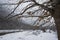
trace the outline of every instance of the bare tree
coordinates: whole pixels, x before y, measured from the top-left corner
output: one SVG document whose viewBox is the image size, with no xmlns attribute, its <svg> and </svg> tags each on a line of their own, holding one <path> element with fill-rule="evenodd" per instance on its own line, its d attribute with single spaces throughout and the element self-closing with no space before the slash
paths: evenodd
<svg viewBox="0 0 60 40">
<path fill-rule="evenodd" d="M 5 17 L 7 21 L 8 20 L 8 22 L 11 21 L 10 19 L 12 19 L 12 18 L 17 18 L 18 19 L 22 18 L 22 17 L 38 17 L 38 19 L 34 23 L 35 24 L 37 21 L 38 20 L 39 22 L 44 19 L 44 17 L 47 17 L 52 15 L 55 19 L 56 20 L 56 24 L 58 29 L 59 28 L 59 23 L 58 24 L 59 16 L 58 16 L 60 12 L 59 11 L 57 11 L 60 8 L 60 6 L 57 6 L 57 4 L 59 4 L 59 0 L 58 1 L 57 0 L 50 0 L 50 1 L 46 2 L 43 3 L 43 4 L 40 4 L 38 2 L 36 2 L 36 0 L 28 0 L 26 1 L 26 0 L 20 0 L 18 3 L 9 3 L 9 4 L 8 3 L 0 4 L 0 5 L 17 5 L 12 12 Z M 14 14 L 14 12 L 19 7 L 20 4 L 22 4 L 22 3 L 26 3 L 26 2 L 34 2 L 27 5 L 25 8 L 23 8 L 22 13 L 16 14 L 16 15 L 11 16 L 12 14 Z M 29 14 L 29 16 L 23 15 L 27 10 L 35 6 L 39 6 L 39 9 L 34 11 L 34 12 L 27 12 Z M 33 14 L 38 11 L 41 10 L 41 8 L 44 9 L 43 13 L 45 14 L 41 16 L 35 16 Z M 35 29 L 38 29 L 39 28 L 39 26 L 36 26 L 40 24 L 38 23 L 35 25 L 34 31 Z M 45 31 L 45 28 L 43 28 L 42 30 Z M 45 10 L 47 11 L 45 12 Z M 57 14 L 57 12 L 59 13 Z M 45 4 L 47 4 L 45 5 Z M 42 7 L 40 8 L 40 7 Z M 50 12 L 48 13 L 48 12 Z M 58 20 L 57 19 L 58 18 Z M 56 1 L 57 1 L 57 2 Z M 10 17 L 9 16 L 10 16 Z M 1 19 L 1 18 L 0 18 Z M 59 21 L 60 22 L 60 21 Z M 47 22 L 46 22 L 47 23 Z M 44 24 L 45 24 L 45 23 Z M 42 24 L 43 25 L 43 24 Z M 59 32 L 59 31 L 58 32 Z"/>
<path fill-rule="evenodd" d="M 51 0 L 49 2 L 46 2 L 42 4 L 39 4 L 38 2 L 36 2 L 36 0 L 20 0 L 18 3 L 15 3 L 15 4 L 14 3 L 10 3 L 8 4 L 8 3 L 5 3 L 5 4 L 0 4 L 0 5 L 18 5 L 14 8 L 14 10 L 9 14 L 5 17 L 7 21 L 8 20 L 9 23 L 10 19 L 17 18 L 17 19 L 20 19 L 21 17 L 38 17 L 38 19 L 37 20 L 40 22 L 42 19 L 44 19 L 44 17 L 48 17 L 48 16 L 51 16 L 51 14 L 53 14 L 54 11 L 53 9 L 53 7 L 52 8 L 49 8 L 49 6 L 53 6 L 52 4 L 53 4 L 53 1 Z M 27 5 L 25 8 L 23 8 L 22 12 L 18 14 L 11 16 L 12 14 L 14 14 L 14 12 L 19 7 L 20 4 L 22 4 L 22 3 L 26 3 L 26 2 L 34 2 Z M 35 6 L 39 6 L 39 9 L 34 11 L 34 12 L 28 12 L 29 16 L 25 16 L 25 15 L 23 15 L 27 10 Z M 42 9 L 41 8 L 44 9 L 44 11 L 43 11 L 44 15 L 41 16 L 39 15 L 39 16 L 38 15 L 36 16 L 33 15 L 36 12 Z M 39 28 L 39 27 L 37 27 L 38 24 L 40 23 L 37 23 L 37 25 L 35 25 L 36 26 L 36 28 Z M 35 21 L 34 24 L 37 22 Z M 47 5 L 44 5 L 44 4 L 47 4 Z M 45 10 L 47 11 L 45 12 Z M 40 8 L 40 7 L 42 7 Z M 52 13 L 50 14 L 50 13 Z M 49 12 L 49 13 L 48 13 Z M 9 16 L 10 16 L 10 17 Z"/>
</svg>

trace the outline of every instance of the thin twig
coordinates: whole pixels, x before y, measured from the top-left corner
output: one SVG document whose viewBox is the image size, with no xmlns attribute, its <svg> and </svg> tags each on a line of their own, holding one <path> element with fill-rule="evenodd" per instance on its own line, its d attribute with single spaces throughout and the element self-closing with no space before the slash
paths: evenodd
<svg viewBox="0 0 60 40">
<path fill-rule="evenodd" d="M 0 3 L 0 5 L 18 5 L 18 3 Z M 31 2 L 33 1 L 25 1 L 21 3 Z"/>
<path fill-rule="evenodd" d="M 20 2 L 20 0 L 17 6 L 16 6 L 12 12 L 5 17 L 6 18 L 10 16 L 10 15 L 14 13 L 14 12 L 17 8 L 19 5 L 20 4 L 24 1 Z"/>
<path fill-rule="evenodd" d="M 36 5 L 33 5 L 27 8 L 21 13 L 18 14 L 8 18 L 8 19 L 21 15 L 28 9 Z"/>
</svg>

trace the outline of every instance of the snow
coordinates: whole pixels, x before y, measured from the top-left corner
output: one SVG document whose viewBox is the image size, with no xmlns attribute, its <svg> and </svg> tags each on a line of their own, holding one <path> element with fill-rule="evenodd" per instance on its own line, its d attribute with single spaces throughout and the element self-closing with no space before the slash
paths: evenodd
<svg viewBox="0 0 60 40">
<path fill-rule="evenodd" d="M 45 2 L 51 1 L 49 0 L 35 0 L 37 3 L 42 4 Z"/>
<path fill-rule="evenodd" d="M 58 40 L 56 32 L 51 32 L 50 34 L 47 30 L 47 32 L 44 32 L 40 30 L 36 30 L 32 31 L 33 30 L 30 30 L 26 31 L 20 32 L 8 34 L 1 36 L 0 35 L 0 40 Z"/>
<path fill-rule="evenodd" d="M 18 3 L 20 1 L 18 0 L 0 0 L 0 3 Z"/>
</svg>

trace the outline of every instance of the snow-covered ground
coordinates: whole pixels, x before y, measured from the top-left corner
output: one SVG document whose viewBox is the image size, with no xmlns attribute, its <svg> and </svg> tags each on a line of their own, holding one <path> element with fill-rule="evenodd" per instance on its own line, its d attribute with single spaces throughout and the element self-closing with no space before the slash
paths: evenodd
<svg viewBox="0 0 60 40">
<path fill-rule="evenodd" d="M 58 40 L 56 32 L 51 31 L 51 32 L 50 34 L 48 30 L 45 32 L 44 32 L 40 30 L 33 30 L 35 31 L 31 30 L 29 30 L 27 31 L 18 32 L 14 33 L 8 34 L 1 36 L 0 35 L 0 40 Z"/>
<path fill-rule="evenodd" d="M 0 30 L 0 33 L 4 33 L 13 32 L 17 32 L 22 30 L 14 29 L 16 30 Z"/>
</svg>

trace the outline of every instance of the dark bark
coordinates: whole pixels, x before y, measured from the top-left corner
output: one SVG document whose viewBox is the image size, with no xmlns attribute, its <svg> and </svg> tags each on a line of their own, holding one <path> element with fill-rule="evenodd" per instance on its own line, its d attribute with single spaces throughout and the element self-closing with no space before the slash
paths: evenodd
<svg viewBox="0 0 60 40">
<path fill-rule="evenodd" d="M 55 12 L 52 16 L 54 17 L 57 29 L 58 35 L 59 40 L 60 40 L 60 5 L 56 5 L 55 10 Z"/>
</svg>

